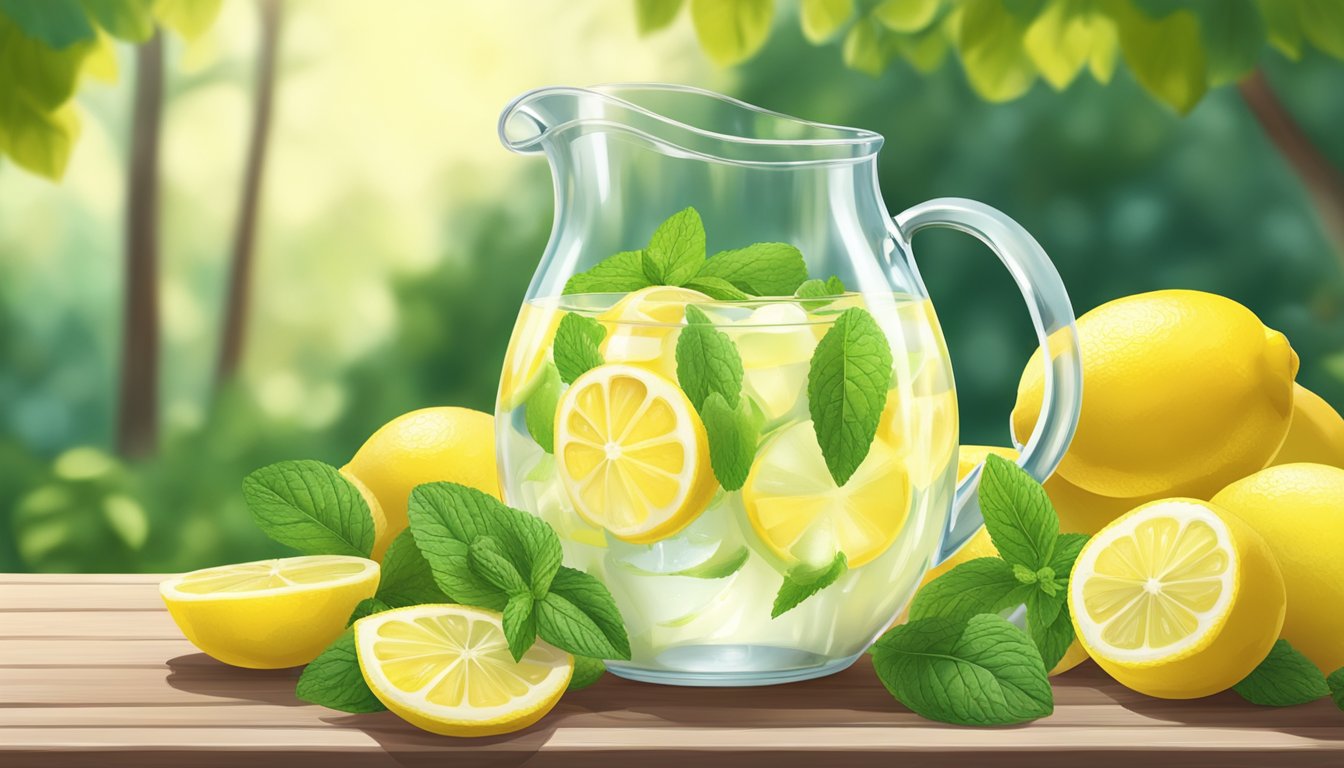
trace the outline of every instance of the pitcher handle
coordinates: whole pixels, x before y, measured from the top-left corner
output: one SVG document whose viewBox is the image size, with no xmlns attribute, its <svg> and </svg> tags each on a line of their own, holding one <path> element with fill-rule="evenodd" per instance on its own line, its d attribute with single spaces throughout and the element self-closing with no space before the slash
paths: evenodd
<svg viewBox="0 0 1344 768">
<path fill-rule="evenodd" d="M 1001 212 L 989 206 L 962 198 L 940 198 L 921 203 L 896 216 L 894 222 L 908 245 L 915 234 L 928 227 L 945 227 L 973 235 L 989 247 L 1010 271 L 1027 304 L 1036 334 L 1044 354 L 1044 402 L 1034 429 L 1021 452 L 1017 464 L 1038 481 L 1043 483 L 1057 466 L 1072 439 L 1080 413 L 1082 388 L 1081 357 L 1072 306 L 1056 268 L 1036 240 L 1021 226 Z M 982 466 L 976 467 L 957 485 L 952 508 L 936 560 L 941 563 L 964 545 L 983 523 L 977 495 Z"/>
</svg>

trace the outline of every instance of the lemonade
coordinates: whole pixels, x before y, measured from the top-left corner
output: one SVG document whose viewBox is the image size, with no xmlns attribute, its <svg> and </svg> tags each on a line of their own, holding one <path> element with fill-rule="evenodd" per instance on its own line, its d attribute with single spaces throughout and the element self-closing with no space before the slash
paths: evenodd
<svg viewBox="0 0 1344 768">
<path fill-rule="evenodd" d="M 934 554 L 945 523 L 956 465 L 957 424 L 955 400 L 945 349 L 927 300 L 892 294 L 718 300 L 689 288 L 653 287 L 627 293 L 575 294 L 525 303 L 506 357 L 496 424 L 505 502 L 543 518 L 562 537 L 566 564 L 597 576 L 615 597 L 629 633 L 633 659 L 608 665 L 615 673 L 638 679 L 690 683 L 736 675 L 756 683 L 808 678 L 849 665 L 905 605 Z M 829 470 L 809 402 L 809 380 L 820 346 L 846 309 L 859 307 L 874 320 L 891 362 L 875 436 L 843 484 Z M 834 582 L 772 619 L 773 606 L 786 579 L 820 573 L 841 558 L 845 566 Z M 573 376 L 572 335 L 566 324 L 587 329 L 586 370 Z M 704 389 L 722 380 L 741 393 L 735 409 Z M 722 336 L 706 350 L 682 334 L 706 334 L 706 326 Z M 735 443 L 723 436 L 724 424 L 745 425 L 745 437 Z"/>
</svg>

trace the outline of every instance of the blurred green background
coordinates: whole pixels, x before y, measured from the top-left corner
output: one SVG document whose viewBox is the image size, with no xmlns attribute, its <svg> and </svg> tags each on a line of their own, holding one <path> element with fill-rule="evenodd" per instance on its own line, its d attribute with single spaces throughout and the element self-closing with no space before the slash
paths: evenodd
<svg viewBox="0 0 1344 768">
<path fill-rule="evenodd" d="M 342 464 L 374 428 L 401 412 L 438 403 L 492 410 L 500 363 L 518 305 L 550 227 L 551 186 L 544 161 L 508 155 L 495 138 L 495 115 L 513 95 L 540 85 L 647 80 L 692 83 L 800 117 L 882 132 L 882 187 L 892 212 L 937 195 L 966 196 L 998 207 L 1025 225 L 1054 257 L 1079 313 L 1117 296 L 1164 287 L 1200 288 L 1233 297 L 1290 338 L 1302 361 L 1299 380 L 1337 407 L 1344 405 L 1344 273 L 1304 186 L 1233 87 L 1215 89 L 1185 118 L 1153 100 L 1123 67 L 1108 87 L 1082 77 L 1060 94 L 1039 83 L 1011 104 L 987 104 L 973 92 L 956 61 L 928 75 L 896 61 L 877 78 L 845 68 L 836 47 L 806 41 L 784 9 L 761 53 L 731 70 L 716 69 L 701 51 L 686 16 L 655 36 L 637 36 L 634 7 L 600 0 L 515 0 L 480 3 L 420 1 L 287 3 L 280 29 L 274 107 L 261 183 L 250 299 L 238 375 L 215 382 L 262 34 L 258 4 L 233 0 L 199 39 L 164 39 L 165 86 L 159 152 L 159 236 L 158 446 L 140 458 L 118 458 L 116 435 L 123 359 L 126 217 L 136 62 L 134 46 L 114 44 L 120 75 L 114 84 L 84 83 L 76 96 L 83 127 L 63 179 L 53 183 L 0 159 L 0 571 L 173 571 L 279 553 L 250 523 L 238 492 L 243 474 L 271 460 L 306 457 Z M 915 250 L 952 350 L 961 405 L 963 442 L 1005 443 L 1016 381 L 1033 345 L 1029 322 L 1007 273 L 975 241 L 952 233 L 921 235 Z M 1265 52 L 1264 74 L 1309 139 L 1336 168 L 1344 167 L 1344 64 L 1307 49 L 1298 63 Z"/>
</svg>

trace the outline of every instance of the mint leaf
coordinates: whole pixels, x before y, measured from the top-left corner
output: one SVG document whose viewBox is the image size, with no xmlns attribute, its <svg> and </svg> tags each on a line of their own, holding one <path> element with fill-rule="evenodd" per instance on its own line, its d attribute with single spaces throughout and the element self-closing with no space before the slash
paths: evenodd
<svg viewBox="0 0 1344 768">
<path fill-rule="evenodd" d="M 301 460 L 276 463 L 253 471 L 243 481 L 243 495 L 252 518 L 267 536 L 306 555 L 332 554 L 370 557 L 375 535 L 371 513 L 361 494 L 334 468 L 319 461 Z"/>
<path fill-rule="evenodd" d="M 1333 693 L 1324 675 L 1309 659 L 1294 648 L 1287 640 L 1280 639 L 1275 642 L 1268 655 L 1247 677 L 1233 687 L 1234 691 L 1247 701 L 1260 706 L 1279 707 L 1294 706 L 1308 703 Z"/>
<path fill-rule="evenodd" d="M 743 367 L 739 353 L 729 337 L 712 326 L 707 315 L 693 304 L 685 308 L 686 325 L 679 333 L 675 349 L 678 383 L 697 409 L 702 407 L 711 392 L 718 393 L 733 407 L 738 404 L 743 378 Z"/>
<path fill-rule="evenodd" d="M 553 453 L 555 419 L 561 384 L 560 377 L 555 365 L 546 362 L 540 374 L 541 379 L 525 401 L 524 412 L 525 424 L 529 434 L 537 444 L 547 453 Z"/>
<path fill-rule="evenodd" d="M 1066 606 L 1066 593 L 1062 592 L 1052 597 L 1034 588 L 1025 597 L 1027 612 L 1027 632 L 1037 649 L 1047 670 L 1053 669 L 1066 654 L 1075 637 L 1075 631 Z"/>
<path fill-rule="evenodd" d="M 360 670 L 352 628 L 347 629 L 305 668 L 297 681 L 295 695 L 301 700 L 333 709 L 353 713 L 368 713 L 387 709 L 368 687 Z"/>
<path fill-rule="evenodd" d="M 750 295 L 740 290 L 731 283 L 721 278 L 705 276 L 698 276 L 692 278 L 684 284 L 684 287 L 701 292 L 718 301 L 741 301 L 751 299 Z"/>
<path fill-rule="evenodd" d="M 629 293 L 652 285 L 645 276 L 643 268 L 643 251 L 623 251 L 610 256 L 587 271 L 573 275 L 567 282 L 562 293 L 566 295 L 588 293 Z"/>
<path fill-rule="evenodd" d="M 711 466 L 721 486 L 728 491 L 738 491 L 745 484 L 753 462 L 759 438 L 760 425 L 743 402 L 735 408 L 718 392 L 714 391 L 705 399 L 701 414 L 709 445 Z"/>
<path fill-rule="evenodd" d="M 503 553 L 498 543 L 491 536 L 483 535 L 474 539 L 468 546 L 468 562 L 472 572 L 506 594 L 511 598 L 519 594 L 526 594 L 530 597 L 531 593 L 518 571 Z"/>
<path fill-rule="evenodd" d="M 605 665 L 602 660 L 580 655 L 574 655 L 574 671 L 567 688 L 571 691 L 586 688 L 599 680 L 605 672 Z"/>
<path fill-rule="evenodd" d="M 1327 679 L 1327 683 L 1330 690 L 1332 699 L 1339 709 L 1344 710 L 1344 667 L 1330 674 Z"/>
<path fill-rule="evenodd" d="M 795 246 L 784 243 L 756 243 L 739 249 L 720 252 L 704 261 L 697 276 L 724 279 L 742 291 L 757 296 L 791 296 L 807 278 L 807 268 L 802 254 Z"/>
<path fill-rule="evenodd" d="M 1004 560 L 1035 570 L 1050 564 L 1059 533 L 1058 518 L 1050 501 L 1041 485 L 1014 463 L 996 455 L 989 455 L 984 465 L 979 486 L 979 502 L 990 538 Z"/>
<path fill-rule="evenodd" d="M 843 552 L 838 552 L 830 565 L 819 568 L 812 568 L 805 566 L 798 566 L 792 569 L 785 575 L 771 611 L 771 619 L 777 618 L 839 579 L 847 570 L 846 558 Z"/>
<path fill-rule="evenodd" d="M 910 620 L 930 618 L 946 618 L 958 623 L 963 623 L 978 614 L 997 613 L 1008 607 L 1011 598 L 1020 585 L 1008 563 L 997 557 L 983 557 L 963 562 L 922 587 L 916 595 L 909 609 Z"/>
<path fill-rule="evenodd" d="M 534 599 L 528 591 L 511 594 L 502 612 L 502 625 L 511 654 L 515 661 L 520 661 L 525 653 L 531 648 L 537 638 L 537 626 Z"/>
<path fill-rule="evenodd" d="M 600 345 L 606 335 L 606 329 L 596 320 L 570 311 L 563 316 L 557 328 L 553 346 L 553 358 L 560 377 L 566 383 L 571 383 L 585 372 L 604 363 L 600 349 Z"/>
<path fill-rule="evenodd" d="M 809 279 L 799 285 L 794 295 L 800 298 L 823 298 L 840 296 L 846 292 L 846 288 L 838 277 L 833 276 L 826 280 L 816 279 Z"/>
<path fill-rule="evenodd" d="M 700 216 L 696 210 L 688 207 L 665 220 L 654 232 L 642 259 L 643 274 L 650 284 L 680 286 L 696 276 L 705 262 L 706 244 L 706 234 Z"/>
<path fill-rule="evenodd" d="M 347 626 L 353 625 L 353 623 L 364 617 L 385 611 L 390 610 L 394 607 L 375 597 L 362 600 L 356 605 L 347 621 Z"/>
<path fill-rule="evenodd" d="M 604 659 L 630 659 L 630 647 L 624 624 L 614 600 L 601 582 L 586 573 L 562 566 L 556 575 L 549 591 L 539 602 L 537 608 L 538 634 L 548 642 L 570 653 Z"/>
<path fill-rule="evenodd" d="M 399 607 L 432 603 L 448 603 L 456 602 L 439 588 L 428 563 L 417 548 L 412 531 L 408 528 L 395 537 L 382 559 L 380 579 L 375 598 L 388 606 Z"/>
<path fill-rule="evenodd" d="M 1062 533 L 1056 538 L 1052 555 L 1049 562 L 1049 566 L 1055 573 L 1057 582 L 1062 589 L 1067 589 L 1068 580 L 1078 556 L 1090 537 L 1086 534 L 1076 533 Z"/>
<path fill-rule="evenodd" d="M 725 559 L 712 558 L 708 561 L 699 565 L 669 574 L 669 575 L 703 579 L 718 579 L 725 578 L 739 571 L 745 564 L 749 558 L 749 549 L 741 546 L 737 551 Z"/>
<path fill-rule="evenodd" d="M 1025 722 L 1049 715 L 1053 710 L 1053 697 L 1043 660 L 1028 637 L 1006 620 L 994 614 L 981 614 L 963 623 L 940 617 L 921 619 L 890 629 L 872 648 L 874 667 L 881 682 L 896 700 L 927 719 L 963 725 L 1005 725 Z"/>
<path fill-rule="evenodd" d="M 837 485 L 844 485 L 867 455 L 885 405 L 892 374 L 893 357 L 888 341 L 876 322 L 866 310 L 855 307 L 842 312 L 814 350 L 810 365 L 807 394 L 815 432 L 829 471 Z"/>
</svg>

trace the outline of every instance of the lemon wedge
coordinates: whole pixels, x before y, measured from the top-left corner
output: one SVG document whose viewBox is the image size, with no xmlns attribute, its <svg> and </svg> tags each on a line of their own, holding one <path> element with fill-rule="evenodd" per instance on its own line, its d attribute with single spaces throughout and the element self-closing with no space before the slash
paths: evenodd
<svg viewBox="0 0 1344 768">
<path fill-rule="evenodd" d="M 208 568 L 176 576 L 161 583 L 159 592 L 175 622 L 192 644 L 215 659 L 234 666 L 262 669 L 293 667 L 309 663 L 343 631 L 356 603 L 375 594 L 380 574 L 378 563 L 359 557 L 324 555 L 295 557 Z"/>
<path fill-rule="evenodd" d="M 709 296 L 691 289 L 668 286 L 652 286 L 630 293 L 596 318 L 607 328 L 607 334 L 599 347 L 605 361 L 612 363 L 626 363 L 648 368 L 668 378 L 676 378 L 675 349 L 679 329 L 685 318 L 685 309 L 688 304 L 712 301 Z"/>
<path fill-rule="evenodd" d="M 1285 613 L 1285 588 L 1279 567 L 1263 538 L 1236 517 L 1209 502 L 1179 498 L 1148 503 L 1115 520 L 1088 541 L 1077 560 L 1069 582 L 1069 604 L 1077 635 L 1087 652 L 1117 681 L 1138 692 L 1160 698 L 1183 699 L 1210 695 L 1237 684 L 1259 664 L 1279 636 Z"/>
<path fill-rule="evenodd" d="M 552 709 L 566 689 L 573 672 L 573 656 L 539 639 L 517 662 L 512 658 L 498 612 L 452 604 L 430 604 L 392 610 L 362 618 L 353 625 L 360 671 L 371 690 L 390 711 L 423 730 L 448 736 L 473 737 L 511 733 L 533 724 Z"/>
<path fill-rule="evenodd" d="M 558 473 L 569 497 L 580 517 L 631 543 L 651 543 L 680 531 L 704 511 L 718 486 L 710 467 L 707 438 L 704 426 L 685 394 L 671 381 L 644 367 L 608 363 L 582 374 L 563 395 L 556 411 L 555 450 Z"/>
<path fill-rule="evenodd" d="M 867 456 L 844 486 L 837 486 L 829 473 L 810 420 L 783 429 L 760 450 L 741 493 L 748 520 L 760 540 L 786 562 L 820 566 L 831 561 L 837 551 L 843 551 L 851 568 L 859 567 L 879 556 L 891 546 L 903 527 L 908 509 L 910 486 L 900 453 L 882 439 L 874 440 Z"/>
<path fill-rule="evenodd" d="M 540 375 L 551 351 L 557 329 L 563 313 L 558 307 L 546 304 L 524 303 L 517 319 L 507 350 L 500 377 L 500 387 L 498 397 L 501 410 L 510 410 L 522 404 L 532 392 L 541 379 Z"/>
</svg>

